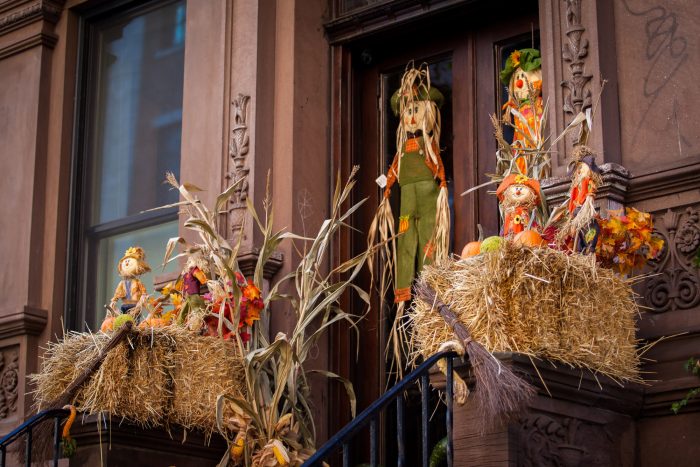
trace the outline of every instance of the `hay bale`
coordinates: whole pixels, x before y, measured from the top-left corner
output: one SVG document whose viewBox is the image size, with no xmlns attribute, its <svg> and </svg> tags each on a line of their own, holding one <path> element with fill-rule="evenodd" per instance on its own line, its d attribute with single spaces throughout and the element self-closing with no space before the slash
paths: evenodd
<svg viewBox="0 0 700 467">
<path fill-rule="evenodd" d="M 100 367 L 76 393 L 73 403 L 79 411 L 92 414 L 105 412 L 113 417 L 124 419 L 144 427 L 168 427 L 172 425 L 180 425 L 186 428 L 199 430 L 208 436 L 216 429 L 216 399 L 221 393 L 243 398 L 244 374 L 242 357 L 233 343 L 216 338 L 196 335 L 182 328 L 169 327 L 132 331 L 126 340 L 110 351 Z M 35 395 L 37 409 L 57 398 L 100 352 L 110 339 L 107 334 L 68 333 L 62 342 L 50 344 L 45 355 L 41 372 L 31 377 L 36 388 Z"/>
<path fill-rule="evenodd" d="M 182 329 L 179 335 L 176 346 L 171 356 L 173 368 L 173 393 L 171 409 L 169 415 L 171 422 L 187 428 L 196 427 L 208 433 L 216 430 L 216 402 L 219 395 L 226 394 L 240 398 L 244 387 L 244 364 L 235 347 L 230 341 L 209 337 L 202 338 Z"/>
<path fill-rule="evenodd" d="M 547 248 L 521 248 L 506 242 L 499 251 L 457 261 L 449 260 L 442 264 L 425 267 L 421 275 L 437 292 L 440 297 L 469 329 L 474 339 L 493 352 L 515 352 L 562 362 L 573 367 L 585 368 L 622 381 L 639 380 L 639 358 L 635 333 L 635 316 L 638 312 L 630 282 L 597 265 L 593 256 L 570 254 Z M 430 305 L 417 299 L 408 317 L 413 328 L 412 339 L 416 354 L 426 356 L 435 353 L 443 342 L 454 339 L 452 332 Z"/>
</svg>

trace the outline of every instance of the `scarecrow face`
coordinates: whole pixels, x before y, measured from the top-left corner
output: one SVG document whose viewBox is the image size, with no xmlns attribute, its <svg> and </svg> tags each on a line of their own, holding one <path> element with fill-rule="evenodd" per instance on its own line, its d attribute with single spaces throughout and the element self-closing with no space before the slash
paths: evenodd
<svg viewBox="0 0 700 467">
<path fill-rule="evenodd" d="M 577 165 L 575 170 L 573 174 L 573 180 L 575 184 L 580 183 L 584 178 L 592 176 L 592 172 L 589 166 L 586 163 L 580 162 Z"/>
<path fill-rule="evenodd" d="M 503 198 L 507 205 L 526 205 L 534 203 L 535 197 L 536 197 L 534 191 L 529 186 L 522 184 L 513 184 L 504 191 Z"/>
<path fill-rule="evenodd" d="M 402 124 L 405 131 L 409 133 L 414 133 L 418 130 L 424 130 L 428 132 L 433 129 L 434 121 L 434 117 L 429 107 L 430 101 L 415 101 L 411 102 L 407 102 L 404 108 L 402 118 Z M 425 119 L 425 127 L 423 124 Z"/>
<path fill-rule="evenodd" d="M 513 74 L 511 80 L 511 88 L 513 96 L 518 100 L 524 100 L 530 98 L 527 82 L 534 88 L 535 93 L 534 97 L 538 97 L 541 92 L 542 70 L 538 69 L 530 71 L 523 71 L 519 66 Z"/>
<path fill-rule="evenodd" d="M 138 268 L 138 262 L 133 258 L 128 257 L 123 259 L 122 259 L 119 265 L 119 270 L 122 275 L 127 276 L 133 276 L 137 274 Z"/>
</svg>

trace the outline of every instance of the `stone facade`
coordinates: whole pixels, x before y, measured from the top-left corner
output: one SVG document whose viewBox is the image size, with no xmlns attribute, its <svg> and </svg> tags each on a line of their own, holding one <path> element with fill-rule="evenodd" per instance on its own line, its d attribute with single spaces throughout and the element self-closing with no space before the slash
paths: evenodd
<svg viewBox="0 0 700 467">
<path fill-rule="evenodd" d="M 697 438 L 698 404 L 691 404 L 682 415 L 672 416 L 667 407 L 698 382 L 683 371 L 682 362 L 697 353 L 700 334 L 700 273 L 688 260 L 700 241 L 700 133 L 695 131 L 693 111 L 700 99 L 696 77 L 700 18 L 694 3 L 680 0 L 544 0 L 524 2 L 512 11 L 489 9 L 489 3 L 453 0 L 358 2 L 358 9 L 341 0 L 212 0 L 187 3 L 181 161 L 182 178 L 207 190 L 202 195 L 207 202 L 234 179 L 246 179 L 229 206 L 225 229 L 232 239 L 242 234 L 243 268 L 254 263 L 258 238 L 251 222 L 243 222 L 245 200 L 261 205 L 269 172 L 277 225 L 301 233 L 313 230 L 326 215 L 336 172 L 348 173 L 353 163 L 362 163 L 375 179 L 377 151 L 357 155 L 373 119 L 357 112 L 364 98 L 373 106 L 380 90 L 364 88 L 364 73 L 385 57 L 378 52 L 388 36 L 413 33 L 421 23 L 448 37 L 439 53 L 455 52 L 454 71 L 467 78 L 481 64 L 492 72 L 493 47 L 515 27 L 520 31 L 537 30 L 544 58 L 544 96 L 550 100 L 549 128 L 558 134 L 578 110 L 596 111 L 591 144 L 600 155 L 606 177 L 600 200 L 602 210 L 632 205 L 655 214 L 657 232 L 667 240 L 668 248 L 652 268 L 655 275 L 638 286 L 647 306 L 639 321 L 640 339 L 687 333 L 654 346 L 644 370 L 655 372 L 649 385 L 623 393 L 611 386 L 579 393 L 570 390 L 574 376 L 564 372 L 550 375 L 562 381 L 562 396 L 537 398 L 537 410 L 497 437 L 503 445 L 501 464 L 516 458 L 523 465 L 574 465 L 577 457 L 582 465 L 656 465 L 662 460 L 680 464 L 699 455 L 682 440 Z M 41 345 L 61 334 L 67 294 L 67 248 L 71 240 L 71 209 L 80 18 L 88 11 L 109 6 L 98 0 L 0 0 L 0 159 L 4 168 L 0 188 L 2 228 L 0 246 L 3 268 L 0 278 L 0 432 L 7 432 L 32 414 L 27 375 L 38 370 Z M 462 104 L 453 110 L 468 115 L 453 144 L 467 147 L 473 158 L 455 165 L 463 172 L 454 185 L 475 182 L 494 152 L 485 116 L 495 110 L 496 88 L 479 87 L 478 92 L 454 95 Z M 362 406 L 382 387 L 372 374 L 384 371 L 380 364 L 364 370 L 352 362 L 356 351 L 346 336 L 336 334 L 321 343 L 313 365 L 353 376 L 357 386 L 372 385 Z M 342 390 L 320 382 L 315 401 L 320 441 L 343 421 Z M 495 222 L 488 200 L 462 199 L 455 205 L 466 212 L 456 227 L 455 243 L 463 244 L 474 235 L 476 223 Z M 554 177 L 545 189 L 553 201 L 566 189 L 562 178 L 573 141 L 569 138 L 560 143 L 554 158 Z M 294 250 L 287 244 L 267 271 L 267 277 L 292 271 Z M 282 308 L 271 315 L 271 332 L 290 329 L 291 314 Z M 333 250 L 338 260 L 348 255 L 359 240 L 350 236 L 339 239 Z M 382 356 L 379 339 L 370 338 L 361 350 Z M 366 229 L 366 218 L 359 212 L 355 225 Z M 462 38 L 472 40 L 464 51 Z M 532 15 L 520 20 L 521 10 Z"/>
</svg>

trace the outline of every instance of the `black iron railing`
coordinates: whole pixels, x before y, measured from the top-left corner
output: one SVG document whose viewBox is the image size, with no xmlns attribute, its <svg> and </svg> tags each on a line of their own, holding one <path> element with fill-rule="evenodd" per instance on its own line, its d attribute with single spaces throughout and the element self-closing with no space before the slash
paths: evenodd
<svg viewBox="0 0 700 467">
<path fill-rule="evenodd" d="M 421 401 L 421 427 L 422 467 L 428 467 L 430 454 L 429 447 L 429 398 L 430 394 L 429 377 L 430 369 L 441 359 L 446 359 L 446 395 L 447 465 L 452 467 L 453 454 L 452 435 L 453 387 L 452 367 L 454 358 L 459 356 L 454 352 L 448 351 L 433 355 L 395 385 L 331 438 L 310 458 L 302 465 L 306 467 L 312 467 L 321 466 L 323 461 L 342 448 L 343 467 L 349 467 L 350 459 L 350 442 L 357 433 L 369 424 L 370 436 L 370 465 L 374 467 L 378 466 L 378 423 L 381 412 L 392 402 L 396 401 L 397 435 L 397 451 L 398 467 L 407 467 L 406 454 L 406 443 L 404 437 L 404 407 L 403 392 L 420 379 Z"/>
<path fill-rule="evenodd" d="M 61 420 L 67 417 L 71 411 L 64 409 L 52 409 L 43 411 L 32 417 L 0 440 L 0 467 L 5 467 L 8 450 L 13 443 L 20 440 L 24 437 L 25 443 L 24 448 L 25 454 L 24 456 L 25 466 L 29 467 L 32 463 L 33 431 L 39 424 L 52 418 L 54 422 L 53 437 L 53 460 L 51 465 L 57 467 L 60 456 L 61 446 Z"/>
</svg>

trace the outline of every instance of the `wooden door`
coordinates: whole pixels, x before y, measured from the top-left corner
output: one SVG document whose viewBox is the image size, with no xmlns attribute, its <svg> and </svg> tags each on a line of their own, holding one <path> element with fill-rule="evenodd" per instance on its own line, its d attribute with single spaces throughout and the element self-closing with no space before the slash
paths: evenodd
<svg viewBox="0 0 700 467">
<path fill-rule="evenodd" d="M 395 154 L 395 134 L 399 119 L 391 113 L 390 100 L 409 61 L 429 64 L 432 84 L 446 96 L 442 110 L 441 156 L 446 167 L 452 220 L 452 251 L 458 254 L 465 243 L 476 238 L 478 224 L 482 225 L 487 236 L 497 234 L 499 225 L 496 197 L 483 190 L 464 196 L 459 195 L 466 190 L 487 180 L 484 174 L 495 170 L 495 145 L 489 116 L 500 108 L 502 90 L 497 78 L 498 71 L 511 49 L 536 44 L 537 16 L 536 7 L 524 5 L 504 20 L 503 13 L 487 6 L 454 12 L 448 17 L 429 18 L 337 49 L 334 69 L 340 88 L 333 114 L 335 121 L 336 163 L 340 168 L 360 165 L 359 182 L 354 195 L 356 200 L 369 198 L 352 221 L 358 231 L 343 242 L 345 254 L 356 254 L 366 247 L 366 233 L 383 193 L 374 180 L 381 174 L 385 174 Z M 359 411 L 378 398 L 393 381 L 387 363 L 386 344 L 395 309 L 390 295 L 385 303 L 379 303 L 375 289 L 371 311 L 359 323 L 359 340 L 347 329 L 332 335 L 335 370 L 354 381 Z M 389 411 L 380 423 L 384 432 L 381 464 L 390 465 L 396 461 L 392 456 L 394 419 Z M 331 434 L 347 421 L 344 397 L 337 391 L 331 409 Z M 366 459 L 367 442 L 361 441 L 353 451 L 358 464 Z M 398 214 L 399 187 L 392 189 L 392 205 Z M 351 307 L 356 313 L 364 311 L 362 303 L 351 303 Z M 362 287 L 369 287 L 369 273 L 360 278 Z M 414 435 L 418 450 L 420 435 L 418 430 Z"/>
</svg>

